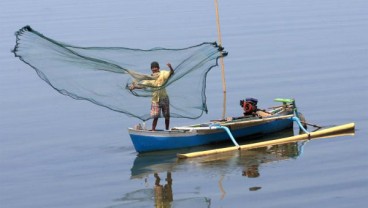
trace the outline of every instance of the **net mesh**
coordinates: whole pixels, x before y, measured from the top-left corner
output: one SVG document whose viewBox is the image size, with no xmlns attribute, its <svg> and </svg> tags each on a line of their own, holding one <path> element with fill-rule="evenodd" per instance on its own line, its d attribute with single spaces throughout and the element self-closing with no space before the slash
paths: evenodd
<svg viewBox="0 0 368 208">
<path fill-rule="evenodd" d="M 34 30 L 30 26 L 26 26 L 15 33 L 16 37 L 16 44 L 13 51 L 16 57 L 33 68 L 42 79 L 60 93 L 81 100 L 87 100 L 93 103 L 107 108 L 145 121 L 150 119 L 150 106 L 153 92 L 165 88 L 170 100 L 170 117 L 195 119 L 201 116 L 207 110 L 205 90 L 207 73 L 216 66 L 218 58 L 228 55 L 215 43 L 206 42 L 198 45 L 180 49 L 155 48 L 146 50 L 118 47 L 78 47 L 59 42 L 45 36 Z M 132 91 L 128 87 L 133 83 L 139 83 L 145 80 L 152 80 L 156 78 L 151 75 L 150 62 L 155 61 L 160 62 L 161 70 L 165 70 L 166 63 L 171 63 L 174 69 L 174 73 L 161 87 L 146 87 Z"/>
</svg>

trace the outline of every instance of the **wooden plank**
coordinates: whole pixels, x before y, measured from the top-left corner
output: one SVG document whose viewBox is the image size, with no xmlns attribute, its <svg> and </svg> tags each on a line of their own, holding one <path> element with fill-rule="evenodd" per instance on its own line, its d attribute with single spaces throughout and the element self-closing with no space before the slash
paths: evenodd
<svg viewBox="0 0 368 208">
<path fill-rule="evenodd" d="M 265 122 L 268 122 L 276 120 L 287 119 L 293 117 L 293 115 L 291 114 L 289 115 L 277 116 L 273 116 L 260 119 L 248 120 L 237 120 L 221 122 L 214 122 L 212 123 L 217 123 L 224 126 L 244 125 L 250 125 L 248 126 L 254 125 Z M 211 128 L 209 126 L 205 127 L 198 127 L 195 125 L 190 125 L 192 126 L 188 126 L 174 127 L 171 129 L 176 130 L 211 130 Z M 198 124 L 197 124 L 198 126 L 200 125 Z"/>
<path fill-rule="evenodd" d="M 260 119 L 255 120 L 251 120 L 237 121 L 236 120 L 227 122 L 220 122 L 219 124 L 226 126 L 229 126 L 237 124 L 256 124 L 264 122 L 267 122 L 275 120 L 287 119 L 292 117 L 295 116 L 291 114 L 289 115 L 278 116 L 272 117 L 268 117 Z"/>
<path fill-rule="evenodd" d="M 208 155 L 224 153 L 237 150 L 243 150 L 256 148 L 263 147 L 271 145 L 280 144 L 298 141 L 301 140 L 311 139 L 326 136 L 333 134 L 350 130 L 352 130 L 356 127 L 354 123 L 348 123 L 350 124 L 346 124 L 338 126 L 320 130 L 315 132 L 311 132 L 308 134 L 303 134 L 279 139 L 256 143 L 252 144 L 241 145 L 239 148 L 235 146 L 224 148 L 196 152 L 184 154 L 178 154 L 177 157 L 181 159 L 197 157 L 205 156 Z"/>
</svg>

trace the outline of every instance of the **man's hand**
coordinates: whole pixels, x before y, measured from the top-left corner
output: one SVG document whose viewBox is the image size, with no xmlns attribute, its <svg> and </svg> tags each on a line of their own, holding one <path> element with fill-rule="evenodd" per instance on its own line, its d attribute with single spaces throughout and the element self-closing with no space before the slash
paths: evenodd
<svg viewBox="0 0 368 208">
<path fill-rule="evenodd" d="M 135 88 L 134 84 L 130 84 L 132 85 L 129 85 L 129 90 L 134 90 Z"/>
<path fill-rule="evenodd" d="M 174 71 L 171 64 L 169 63 L 167 63 L 168 68 L 169 66 L 170 71 L 170 75 L 171 75 L 175 72 Z"/>
</svg>

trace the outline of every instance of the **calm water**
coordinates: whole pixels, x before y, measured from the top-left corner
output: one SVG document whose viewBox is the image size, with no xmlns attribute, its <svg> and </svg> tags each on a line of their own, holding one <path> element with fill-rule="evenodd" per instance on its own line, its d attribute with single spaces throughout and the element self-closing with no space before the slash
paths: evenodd
<svg viewBox="0 0 368 208">
<path fill-rule="evenodd" d="M 368 116 L 365 110 L 368 105 L 368 0 L 304 0 L 220 1 L 221 26 L 224 46 L 230 55 L 225 59 L 227 87 L 227 114 L 236 116 L 240 114 L 239 100 L 249 96 L 259 98 L 261 108 L 273 105 L 273 97 L 293 97 L 309 122 L 325 126 L 337 125 L 352 122 L 356 123 L 355 136 L 344 136 L 276 146 L 211 158 L 181 161 L 176 161 L 175 152 L 136 155 L 126 129 L 139 121 L 83 101 L 77 101 L 59 94 L 40 79 L 32 69 L 14 57 L 10 52 L 15 42 L 14 32 L 26 24 L 48 36 L 66 43 L 83 46 L 121 46 L 147 49 L 158 46 L 170 48 L 179 48 L 217 39 L 215 14 L 213 1 L 179 0 L 175 1 L 142 1 L 94 0 L 88 1 L 2 0 L 0 4 L 0 61 L 1 65 L 0 86 L 0 208 L 37 207 L 155 207 L 155 204 L 168 207 L 368 207 Z M 197 121 L 183 120 L 172 120 L 173 126 L 219 118 L 222 112 L 221 83 L 220 70 L 215 69 L 209 73 L 207 88 L 209 114 Z M 155 193 L 164 193 L 164 201 L 158 202 Z M 276 136 L 294 134 L 289 131 Z"/>
</svg>

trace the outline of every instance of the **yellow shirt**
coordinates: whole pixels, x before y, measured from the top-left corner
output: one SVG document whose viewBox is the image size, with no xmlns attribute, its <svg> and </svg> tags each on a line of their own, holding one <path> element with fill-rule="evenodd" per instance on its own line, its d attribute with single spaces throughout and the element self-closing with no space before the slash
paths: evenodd
<svg viewBox="0 0 368 208">
<path fill-rule="evenodd" d="M 155 76 L 153 77 L 157 76 L 157 79 L 153 80 L 145 80 L 141 83 L 144 85 L 148 87 L 154 87 L 152 88 L 160 87 L 164 84 L 165 84 L 168 79 L 170 76 L 170 71 L 163 70 L 152 75 Z M 160 88 L 162 89 L 153 89 L 152 98 L 152 102 L 159 102 L 160 99 L 167 98 L 168 96 L 165 88 Z"/>
</svg>

